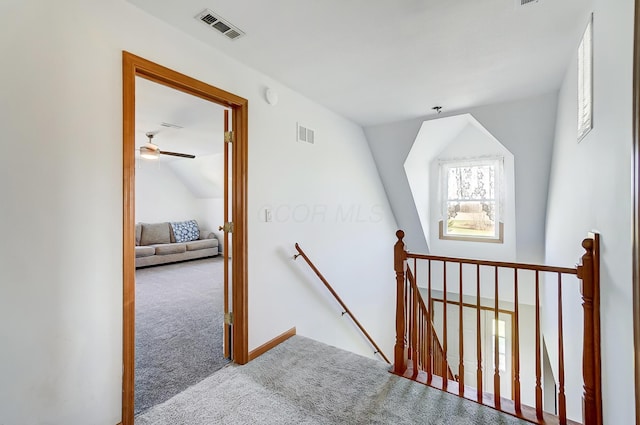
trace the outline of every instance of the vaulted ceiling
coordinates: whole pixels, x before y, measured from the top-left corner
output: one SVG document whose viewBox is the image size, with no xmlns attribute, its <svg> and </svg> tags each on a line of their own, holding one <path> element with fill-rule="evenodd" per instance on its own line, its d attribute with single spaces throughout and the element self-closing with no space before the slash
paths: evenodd
<svg viewBox="0 0 640 425">
<path fill-rule="evenodd" d="M 423 116 L 432 112 L 431 107 L 441 104 L 447 110 L 455 110 L 546 93 L 558 89 L 569 61 L 576 48 L 590 10 L 590 2 L 583 0 L 535 0 L 521 7 L 522 0 L 385 0 L 268 0 L 127 0 L 140 8 L 316 101 L 364 126 L 368 126 Z M 206 7 L 247 33 L 240 38 L 231 40 L 194 18 Z"/>
</svg>

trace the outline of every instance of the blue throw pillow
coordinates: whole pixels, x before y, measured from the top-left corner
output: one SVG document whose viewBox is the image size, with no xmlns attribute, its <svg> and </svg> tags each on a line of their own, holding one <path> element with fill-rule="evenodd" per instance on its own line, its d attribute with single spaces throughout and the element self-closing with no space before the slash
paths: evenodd
<svg viewBox="0 0 640 425">
<path fill-rule="evenodd" d="M 189 221 L 177 222 L 170 222 L 173 230 L 176 243 L 198 240 L 200 235 L 199 232 L 199 228 L 196 220 L 187 220 Z"/>
</svg>

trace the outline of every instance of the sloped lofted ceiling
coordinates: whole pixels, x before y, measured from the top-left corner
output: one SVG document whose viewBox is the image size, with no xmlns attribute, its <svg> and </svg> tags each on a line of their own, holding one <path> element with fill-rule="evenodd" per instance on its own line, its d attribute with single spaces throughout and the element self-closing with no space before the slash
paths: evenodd
<svg viewBox="0 0 640 425">
<path fill-rule="evenodd" d="M 196 155 L 196 159 L 187 159 L 170 156 L 160 155 L 158 166 L 167 167 L 190 192 L 196 198 L 204 199 L 221 198 L 223 194 L 223 167 L 224 107 L 216 104 L 145 79 L 136 77 L 136 117 L 135 144 L 137 149 L 148 141 L 146 133 L 155 133 L 153 141 L 162 150 Z M 151 161 L 139 158 L 139 151 L 136 151 L 137 161 Z M 146 168 L 142 167 L 138 172 L 145 172 Z M 178 127 L 168 127 L 162 124 L 169 124 Z"/>
<path fill-rule="evenodd" d="M 211 102 L 145 79 L 136 77 L 136 114 L 135 145 L 137 149 L 148 141 L 146 133 L 154 133 L 153 143 L 157 144 L 162 150 L 185 153 L 201 156 L 222 153 L 223 149 L 224 124 L 223 119 L 224 107 Z M 177 161 L 177 157 L 161 156 L 161 161 L 166 162 Z"/>
<path fill-rule="evenodd" d="M 586 0 L 541 0 L 519 7 L 520 0 L 460 0 L 452 1 L 418 0 L 387 1 L 349 0 L 302 1 L 298 0 L 180 0 L 127 0 L 138 7 L 343 115 L 364 126 L 386 123 L 426 115 L 434 105 L 443 105 L 450 111 L 527 97 L 557 90 L 584 26 L 591 6 Z M 205 8 L 209 8 L 246 33 L 243 37 L 233 41 L 193 18 Z"/>
</svg>

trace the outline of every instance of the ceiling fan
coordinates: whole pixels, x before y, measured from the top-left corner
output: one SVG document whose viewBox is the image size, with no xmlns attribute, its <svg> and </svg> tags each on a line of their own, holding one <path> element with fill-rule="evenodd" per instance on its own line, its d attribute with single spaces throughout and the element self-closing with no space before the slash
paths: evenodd
<svg viewBox="0 0 640 425">
<path fill-rule="evenodd" d="M 140 147 L 140 157 L 147 159 L 158 159 L 160 155 L 166 155 L 179 157 L 193 159 L 194 159 L 196 155 L 175 152 L 163 151 L 155 144 L 153 142 L 153 138 L 156 134 L 152 132 L 149 132 L 145 135 L 150 139 L 145 145 Z"/>
</svg>

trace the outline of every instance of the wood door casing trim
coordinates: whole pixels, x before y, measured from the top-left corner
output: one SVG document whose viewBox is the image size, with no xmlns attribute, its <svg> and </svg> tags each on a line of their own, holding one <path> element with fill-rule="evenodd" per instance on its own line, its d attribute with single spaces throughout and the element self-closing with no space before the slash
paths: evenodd
<svg viewBox="0 0 640 425">
<path fill-rule="evenodd" d="M 249 358 L 248 347 L 248 304 L 247 300 L 248 274 L 247 242 L 248 128 L 248 100 L 187 76 L 127 52 L 122 51 L 123 69 L 123 381 L 122 404 L 122 425 L 134 425 L 134 372 L 135 350 L 135 171 L 135 76 L 141 77 L 230 108 L 233 112 L 234 151 L 232 177 L 232 220 L 234 224 L 234 242 L 232 248 L 232 309 L 234 313 L 233 340 L 233 361 L 239 364 L 246 364 Z"/>
<path fill-rule="evenodd" d="M 223 237 L 223 256 L 224 260 L 223 273 L 223 309 L 226 316 L 229 312 L 229 258 L 229 233 L 224 230 Z M 223 141 L 224 146 L 223 187 L 223 206 L 224 210 L 223 217 L 223 222 L 226 223 L 229 221 L 229 198 L 228 194 L 229 184 L 229 147 L 230 143 Z M 230 333 L 233 326 L 225 321 L 223 328 L 223 354 L 225 358 L 231 358 Z M 224 111 L 224 128 L 225 136 L 229 129 L 229 112 L 226 108 Z"/>
</svg>

